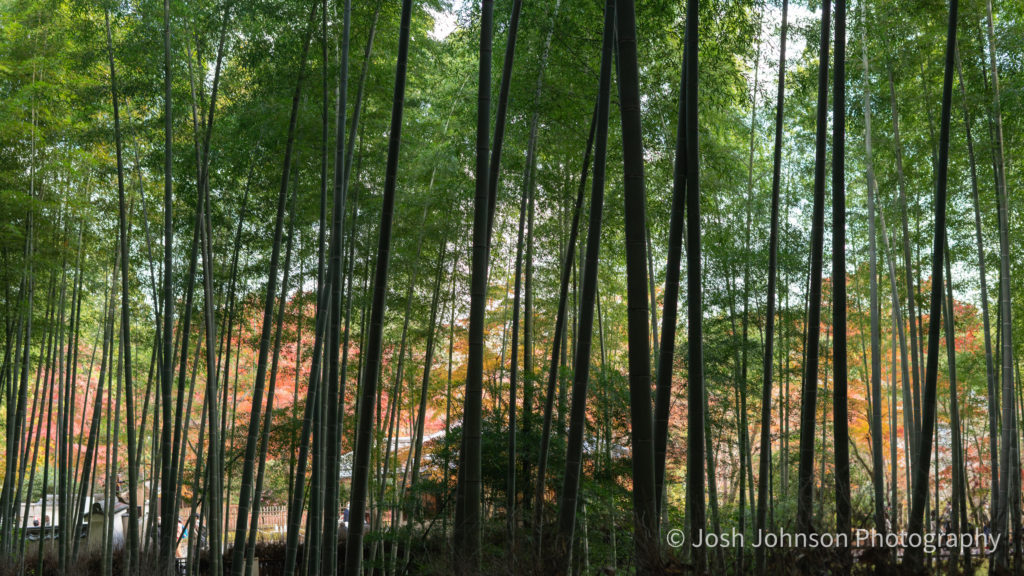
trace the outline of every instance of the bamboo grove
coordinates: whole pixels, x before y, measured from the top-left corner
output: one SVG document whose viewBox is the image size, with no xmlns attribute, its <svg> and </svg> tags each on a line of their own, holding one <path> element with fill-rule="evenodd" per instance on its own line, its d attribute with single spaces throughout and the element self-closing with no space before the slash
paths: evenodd
<svg viewBox="0 0 1024 576">
<path fill-rule="evenodd" d="M 1019 0 L 927 1 L 654 0 L 454 1 L 0 0 L 0 574 L 352 575 L 357 574 L 677 574 L 1021 573 L 1024 569 L 1020 443 L 1024 238 L 1018 207 L 1024 199 L 1024 4 Z"/>
</svg>

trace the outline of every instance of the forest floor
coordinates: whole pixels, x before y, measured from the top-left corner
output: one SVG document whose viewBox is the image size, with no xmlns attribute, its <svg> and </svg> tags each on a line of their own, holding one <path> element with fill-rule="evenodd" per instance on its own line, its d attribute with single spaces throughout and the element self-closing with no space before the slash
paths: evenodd
<svg viewBox="0 0 1024 576">
<path fill-rule="evenodd" d="M 968 571 L 962 565 L 954 568 L 948 556 L 932 556 L 932 566 L 916 572 L 892 563 L 891 556 L 878 549 L 858 555 L 850 568 L 844 568 L 838 550 L 774 549 L 767 559 L 766 573 L 775 576 L 834 575 L 844 574 L 893 576 L 914 575 L 984 576 L 989 574 L 989 560 L 974 558 Z M 447 576 L 453 573 L 454 555 L 450 538 L 438 532 L 428 533 L 409 538 L 409 547 L 403 542 L 368 540 L 364 549 L 366 565 L 386 566 L 387 573 L 417 576 Z M 539 562 L 526 544 L 512 556 L 503 523 L 486 523 L 483 530 L 481 574 L 517 576 L 544 576 L 561 574 L 556 555 L 545 552 Z M 35 551 L 28 551 L 23 565 L 0 565 L 0 576 L 124 576 L 123 551 L 116 551 L 107 566 L 99 552 L 86 555 L 62 573 L 56 555 L 50 550 L 41 561 Z M 636 573 L 630 550 L 618 549 L 619 565 L 614 567 L 601 562 L 596 547 L 602 544 L 596 541 L 588 549 L 594 550 L 574 562 L 575 574 L 604 576 Z M 260 576 L 280 576 L 284 574 L 286 544 L 283 540 L 257 543 L 256 552 Z M 708 555 L 711 566 L 726 566 L 712 570 L 707 574 L 754 574 L 754 553 L 746 554 L 742 571 L 738 570 L 735 549 L 718 556 Z M 669 551 L 661 561 L 657 573 L 667 576 L 696 574 L 692 566 L 676 551 Z M 204 575 L 211 573 L 210 555 L 205 553 L 197 558 L 193 574 Z M 141 574 L 153 574 L 151 558 L 142 558 Z M 223 555 L 225 574 L 230 568 L 230 550 Z M 343 559 L 345 552 L 344 541 L 339 541 L 338 556 Z M 996 571 L 997 576 L 1013 574 Z M 297 556 L 303 557 L 301 545 Z"/>
</svg>

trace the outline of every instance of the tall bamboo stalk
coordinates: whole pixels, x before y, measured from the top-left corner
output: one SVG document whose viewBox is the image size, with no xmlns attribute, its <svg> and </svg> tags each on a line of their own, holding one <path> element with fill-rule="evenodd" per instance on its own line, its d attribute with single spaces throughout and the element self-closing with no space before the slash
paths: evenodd
<svg viewBox="0 0 1024 576">
<path fill-rule="evenodd" d="M 829 59 L 829 42 L 831 23 L 831 4 L 829 0 L 824 0 L 822 7 L 818 70 L 817 105 L 811 243 L 806 339 L 804 351 L 804 371 L 801 394 L 797 518 L 797 528 L 803 534 L 812 533 L 812 506 L 813 502 L 816 411 L 818 389 L 823 255 L 826 142 L 826 122 L 828 95 Z"/>
<path fill-rule="evenodd" d="M 763 370 L 760 446 L 755 530 L 762 534 L 766 527 L 771 471 L 771 413 L 774 347 L 777 297 L 779 234 L 779 209 L 785 92 L 786 46 L 788 27 L 788 0 L 783 0 L 780 33 L 780 40 L 773 156 L 773 168 L 770 215 L 768 277 L 765 337 L 762 372 Z M 759 546 L 755 551 L 755 566 L 757 575 L 764 575 L 765 549 Z"/>
<path fill-rule="evenodd" d="M 366 370 L 362 377 L 360 388 L 361 403 L 363 408 L 358 418 L 353 470 L 350 516 L 354 521 L 350 523 L 346 547 L 345 574 L 358 574 L 361 568 L 362 558 L 363 524 L 361 520 L 364 516 L 368 486 L 370 445 L 373 422 L 372 412 L 368 408 L 376 394 L 379 378 L 385 305 L 387 293 L 388 272 L 399 153 L 401 138 L 409 44 L 411 11 L 411 0 L 403 0 L 399 36 L 399 42 L 386 171 L 383 195 L 370 323 L 370 332 L 367 339 Z"/>
<path fill-rule="evenodd" d="M 606 0 L 597 107 L 597 128 L 586 254 L 583 271 L 579 323 L 577 333 L 579 340 L 575 349 L 574 371 L 569 433 L 566 451 L 566 461 L 558 517 L 558 535 L 555 548 L 555 557 L 560 559 L 562 569 L 568 574 L 572 568 L 571 559 L 582 464 L 587 391 L 589 381 L 591 353 L 603 208 L 608 138 L 613 36 L 615 21 L 615 0 Z"/>
<path fill-rule="evenodd" d="M 924 526 L 925 503 L 927 499 L 928 479 L 933 437 L 931 432 L 936 422 L 936 396 L 943 280 L 943 250 L 946 238 L 946 211 L 950 121 L 958 10 L 958 0 L 951 0 L 950 5 L 945 59 L 936 185 L 930 316 L 928 351 L 922 403 L 922 432 L 917 449 L 919 453 L 913 471 L 913 484 L 912 503 L 908 530 L 912 533 L 922 533 Z M 907 552 L 905 561 L 911 569 L 920 569 L 923 551 L 921 547 L 912 547 Z"/>
</svg>

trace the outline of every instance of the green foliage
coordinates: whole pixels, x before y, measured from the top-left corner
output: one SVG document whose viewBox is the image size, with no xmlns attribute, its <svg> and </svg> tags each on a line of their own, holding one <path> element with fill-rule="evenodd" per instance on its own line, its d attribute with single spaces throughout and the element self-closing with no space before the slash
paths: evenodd
<svg viewBox="0 0 1024 576">
<path fill-rule="evenodd" d="M 71 452 L 84 451 L 100 368 L 104 326 L 115 313 L 113 265 L 117 248 L 116 174 L 103 12 L 109 6 L 120 92 L 130 230 L 129 276 L 136 411 L 159 380 L 152 374 L 163 234 L 163 3 L 153 0 L 93 3 L 76 0 L 0 0 L 0 435 L 10 442 L 23 363 L 13 355 L 31 316 L 26 421 L 43 394 L 34 384 L 46 370 L 48 338 L 71 326 L 48 312 L 80 271 L 82 286 Z M 356 418 L 380 413 L 375 441 L 384 445 L 407 292 L 411 317 L 397 436 L 408 436 L 417 404 L 427 334 L 437 338 L 427 397 L 428 422 L 439 429 L 449 411 L 452 433 L 430 444 L 422 481 L 406 497 L 432 496 L 453 510 L 467 350 L 479 3 L 415 2 L 384 335 L 381 410 L 356 405 L 376 251 L 397 49 L 399 4 L 382 2 L 372 57 L 363 53 L 376 3 L 353 3 L 348 102 L 355 102 L 363 69 L 367 74 L 344 226 L 343 257 L 352 249 L 351 340 L 342 434 L 343 452 L 353 449 Z M 251 400 L 260 304 L 266 287 L 276 195 L 309 2 L 171 1 L 175 338 L 185 312 L 187 277 L 197 197 L 198 168 L 222 24 L 227 30 L 210 146 L 212 269 L 218 337 L 225 337 L 230 261 L 240 220 L 237 335 L 227 402 L 224 476 L 239 470 Z M 707 0 L 700 6 L 700 150 L 703 227 L 704 358 L 719 520 L 724 529 L 738 524 L 740 392 L 746 392 L 750 459 L 758 460 L 773 130 L 780 9 L 774 2 Z M 533 238 L 533 336 L 532 413 L 519 416 L 520 489 L 533 490 L 523 475 L 537 458 L 561 264 L 566 245 L 597 81 L 602 3 L 562 0 L 556 19 L 554 3 L 525 3 L 519 34 L 493 232 L 485 342 L 483 461 L 484 499 L 496 518 L 505 512 L 509 330 L 519 193 L 531 173 L 537 207 Z M 939 102 L 946 3 L 899 0 L 850 11 L 847 94 L 848 271 L 852 481 L 855 525 L 867 522 L 871 505 L 866 392 L 869 279 L 862 91 L 870 87 L 878 206 L 888 225 L 900 301 L 926 309 Z M 970 110 L 990 304 L 994 306 L 999 260 L 987 22 L 984 2 L 961 5 L 960 43 L 966 99 L 954 88 L 948 236 L 953 267 L 959 401 L 964 422 L 971 514 L 980 518 L 989 502 L 988 406 L 971 184 L 962 109 Z M 772 449 L 774 519 L 786 526 L 795 515 L 798 407 L 805 322 L 820 2 L 792 5 L 783 153 Z M 599 280 L 600 323 L 594 342 L 581 492 L 587 508 L 591 564 L 628 564 L 631 532 L 626 277 L 621 126 L 612 120 Z M 332 174 L 340 7 L 330 3 L 327 39 L 315 32 L 299 107 L 292 178 L 296 242 L 263 500 L 285 502 L 310 378 L 321 210 L 331 214 L 331 189 L 321 207 L 323 77 L 327 76 L 327 173 Z M 646 187 L 655 315 L 661 320 L 685 14 L 682 2 L 639 2 L 637 17 Z M 1024 21 L 1022 0 L 993 2 L 1010 208 L 1010 277 L 1014 347 L 1024 343 L 1024 252 L 1013 249 L 1024 235 L 1016 207 L 1024 200 Z M 686 333 L 681 319 L 676 344 L 667 472 L 669 526 L 683 526 L 688 363 Z M 819 391 L 815 515 L 823 528 L 834 523 L 831 426 L 831 297 L 826 295 Z M 191 491 L 205 388 L 205 343 L 197 320 L 205 302 L 197 290 L 186 378 L 199 373 L 186 426 L 184 485 Z M 887 257 L 882 254 L 880 275 L 886 483 L 889 478 L 889 386 L 902 384 L 894 358 Z M 548 513 L 558 505 L 569 398 L 558 393 L 572 380 L 572 365 L 560 367 L 547 489 Z M 898 203 L 894 119 L 898 112 L 908 204 L 906 215 Z M 429 326 L 433 265 L 446 252 L 437 325 Z M 942 355 L 938 395 L 940 434 L 948 433 L 948 364 Z M 143 477 L 148 480 L 155 455 L 151 399 L 143 442 Z M 510 0 L 496 1 L 495 55 L 505 46 Z M 901 250 L 905 218 L 917 293 L 907 295 Z M 940 499 L 948 498 L 951 448 L 939 439 Z M 897 425 L 899 499 L 907 498 L 902 412 Z M 525 166 L 530 120 L 537 113 L 540 127 L 535 167 Z M 571 363 L 579 294 L 570 288 L 567 364 Z M 113 409 L 102 404 L 100 454 Z M 42 467 L 22 499 L 40 497 Z M 547 68 L 541 70 L 543 42 L 554 27 Z M 400 488 L 400 475 L 387 479 L 386 500 Z M 866 74 L 858 59 L 864 42 L 872 64 Z M 438 35 L 446 19 L 455 19 L 449 35 Z M 544 83 L 537 106 L 533 100 L 540 74 Z M 116 358 L 117 320 L 110 354 Z"/>
</svg>

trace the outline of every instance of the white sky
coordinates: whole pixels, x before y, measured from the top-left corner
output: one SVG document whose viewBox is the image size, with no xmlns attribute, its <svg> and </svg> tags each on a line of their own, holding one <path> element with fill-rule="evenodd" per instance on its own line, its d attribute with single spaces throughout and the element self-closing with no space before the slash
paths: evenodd
<svg viewBox="0 0 1024 576">
<path fill-rule="evenodd" d="M 434 18 L 434 29 L 428 34 L 435 40 L 441 41 L 454 31 L 457 26 L 456 6 L 452 6 L 446 11 L 438 11 L 428 8 L 427 10 Z M 461 4 L 461 1 L 457 1 L 456 4 Z"/>
<path fill-rule="evenodd" d="M 426 9 L 435 19 L 434 28 L 430 34 L 435 40 L 443 40 L 458 27 L 457 14 L 464 6 L 467 0 L 454 0 L 446 10 L 435 10 L 431 8 Z M 781 8 L 773 4 L 767 6 L 763 28 L 762 36 L 767 38 L 778 23 L 781 17 Z M 819 17 L 819 11 L 812 12 L 802 5 L 796 4 L 789 4 L 789 21 L 792 26 L 800 21 Z M 795 37 L 791 34 L 788 42 L 787 59 L 795 58 L 803 49 L 803 38 Z"/>
</svg>

